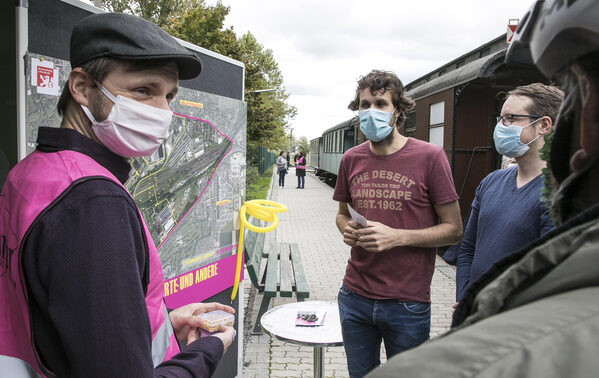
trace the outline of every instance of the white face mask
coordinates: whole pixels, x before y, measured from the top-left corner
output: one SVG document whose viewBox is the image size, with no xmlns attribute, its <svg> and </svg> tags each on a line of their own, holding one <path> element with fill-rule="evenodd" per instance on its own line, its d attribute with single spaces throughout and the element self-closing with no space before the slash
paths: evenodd
<svg viewBox="0 0 599 378">
<path fill-rule="evenodd" d="M 113 107 L 105 121 L 97 122 L 88 108 L 82 105 L 83 110 L 92 123 L 92 130 L 99 140 L 109 149 L 116 154 L 126 158 L 145 156 L 149 156 L 153 154 L 167 137 L 172 117 L 172 111 L 158 108 L 138 102 L 120 95 L 115 97 L 99 83 L 97 83 L 101 91 L 113 102 Z"/>
</svg>

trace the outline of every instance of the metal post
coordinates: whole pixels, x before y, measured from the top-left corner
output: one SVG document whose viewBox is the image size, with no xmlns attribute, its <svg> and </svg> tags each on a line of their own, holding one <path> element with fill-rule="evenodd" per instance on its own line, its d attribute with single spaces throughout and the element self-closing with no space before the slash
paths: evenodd
<svg viewBox="0 0 599 378">
<path fill-rule="evenodd" d="M 314 377 L 316 378 L 320 378 L 324 377 L 324 352 L 323 347 L 314 347 Z"/>
<path fill-rule="evenodd" d="M 16 17 L 16 28 L 17 70 L 17 99 L 16 103 L 17 107 L 17 145 L 18 161 L 22 160 L 27 155 L 26 130 L 26 110 L 25 106 L 26 98 L 26 82 L 27 78 L 25 74 L 25 58 L 28 46 L 28 6 L 27 1 L 22 1 L 15 7 Z"/>
</svg>

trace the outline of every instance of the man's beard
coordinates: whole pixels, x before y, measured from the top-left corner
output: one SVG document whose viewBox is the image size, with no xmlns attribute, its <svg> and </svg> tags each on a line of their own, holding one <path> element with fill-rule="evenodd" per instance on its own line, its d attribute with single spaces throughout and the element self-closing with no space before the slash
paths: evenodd
<svg viewBox="0 0 599 378">
<path fill-rule="evenodd" d="M 390 133 L 383 139 L 377 142 L 371 141 L 370 142 L 372 143 L 373 147 L 384 147 L 388 146 L 392 144 L 394 140 L 394 132 L 393 128 Z"/>
</svg>

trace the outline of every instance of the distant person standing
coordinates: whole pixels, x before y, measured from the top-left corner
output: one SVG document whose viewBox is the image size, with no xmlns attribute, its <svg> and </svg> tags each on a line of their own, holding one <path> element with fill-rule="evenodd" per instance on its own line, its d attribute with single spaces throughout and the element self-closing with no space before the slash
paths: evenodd
<svg viewBox="0 0 599 378">
<path fill-rule="evenodd" d="M 551 131 L 563 98 L 563 93 L 559 88 L 538 83 L 518 87 L 508 93 L 494 132 L 495 147 L 499 153 L 516 162 L 516 166 L 494 171 L 482 180 L 476 191 L 458 255 L 456 282 L 456 300 L 459 301 L 467 288 L 498 261 L 504 257 L 519 250 L 554 227 L 548 208 L 541 202 L 541 190 L 544 183 L 542 172 L 547 163 L 540 158 L 539 150 L 544 144 L 544 136 Z"/>
<path fill-rule="evenodd" d="M 306 172 L 305 169 L 306 162 L 304 154 L 302 150 L 299 150 L 297 154 L 295 155 L 294 160 L 296 168 L 295 170 L 298 182 L 297 186 L 296 188 L 300 189 L 304 189 L 305 179 Z"/>
<path fill-rule="evenodd" d="M 290 167 L 290 154 L 288 150 L 286 153 L 286 157 L 287 169 L 291 168 Z"/>
<path fill-rule="evenodd" d="M 333 197 L 339 204 L 336 223 L 345 243 L 352 248 L 342 285 L 337 296 L 344 344 L 350 378 L 361 377 L 380 365 L 380 347 L 383 340 L 388 357 L 417 346 L 430 338 L 430 286 L 435 264 L 436 247 L 458 243 L 462 229 L 458 199 L 446 153 L 441 147 L 416 139 L 403 136 L 398 131 L 405 121 L 407 112 L 415 105 L 405 94 L 405 88 L 395 73 L 375 70 L 359 80 L 354 99 L 349 103 L 349 109 L 359 111 L 360 127 L 368 141 L 352 148 L 343 155 Z M 365 228 L 351 219 L 349 205 L 368 220 Z"/>
<path fill-rule="evenodd" d="M 287 160 L 284 156 L 285 152 L 281 151 L 276 161 L 277 166 L 277 170 L 279 177 L 279 186 L 280 188 L 284 188 L 285 175 L 287 174 Z"/>
</svg>

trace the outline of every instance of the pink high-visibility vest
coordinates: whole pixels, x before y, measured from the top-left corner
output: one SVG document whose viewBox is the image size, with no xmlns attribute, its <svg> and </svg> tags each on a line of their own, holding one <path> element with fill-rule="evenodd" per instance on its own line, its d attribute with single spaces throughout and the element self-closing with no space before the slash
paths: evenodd
<svg viewBox="0 0 599 378">
<path fill-rule="evenodd" d="M 35 151 L 14 167 L 9 174 L 0 195 L 0 371 L 10 377 L 41 376 L 52 373 L 47 367 L 42 365 L 33 344 L 32 330 L 27 302 L 27 294 L 20 260 L 21 250 L 29 231 L 35 223 L 37 218 L 57 203 L 77 183 L 88 179 L 101 177 L 113 181 L 127 191 L 113 175 L 89 156 L 73 151 L 64 151 L 49 153 Z M 180 351 L 171 325 L 163 298 L 163 277 L 161 263 L 149 232 L 140 213 L 149 253 L 149 282 L 145 299 L 152 332 L 152 359 L 155 366 L 169 359 Z"/>
</svg>

